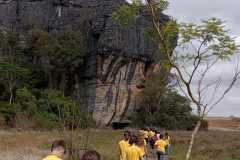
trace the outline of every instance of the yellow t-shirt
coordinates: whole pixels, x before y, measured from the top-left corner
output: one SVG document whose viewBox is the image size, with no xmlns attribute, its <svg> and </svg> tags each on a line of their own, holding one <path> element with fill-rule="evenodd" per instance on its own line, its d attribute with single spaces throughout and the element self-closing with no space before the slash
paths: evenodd
<svg viewBox="0 0 240 160">
<path fill-rule="evenodd" d="M 148 132 L 148 137 L 151 138 L 155 136 L 155 132 L 151 131 Z"/>
<path fill-rule="evenodd" d="M 141 155 L 145 156 L 143 155 L 146 155 L 147 150 L 146 152 L 147 147 L 147 143 L 145 139 L 142 141 L 145 142 L 141 145 L 138 145 L 139 149 L 140 147 Z"/>
<path fill-rule="evenodd" d="M 171 142 L 171 139 L 169 135 L 168 137 L 167 137 L 164 139 L 168 146 Z"/>
<path fill-rule="evenodd" d="M 160 151 L 165 153 L 165 148 L 167 144 L 164 140 L 160 139 L 161 140 L 157 140 L 155 143 L 156 148 L 157 146 L 157 151 Z"/>
<path fill-rule="evenodd" d="M 148 131 L 140 130 L 139 131 L 142 135 L 143 133 L 144 138 L 146 138 L 147 140 L 148 136 Z"/>
<path fill-rule="evenodd" d="M 140 160 L 144 155 L 142 153 L 140 148 L 134 144 L 129 147 L 128 148 L 126 151 L 126 156 L 127 160 Z"/>
<path fill-rule="evenodd" d="M 42 160 L 63 160 L 55 155 L 50 155 L 45 158 Z"/>
<path fill-rule="evenodd" d="M 120 160 L 126 160 L 126 151 L 129 146 L 130 146 L 129 142 L 125 140 L 121 140 L 119 143 L 119 148 L 120 156 Z"/>
</svg>

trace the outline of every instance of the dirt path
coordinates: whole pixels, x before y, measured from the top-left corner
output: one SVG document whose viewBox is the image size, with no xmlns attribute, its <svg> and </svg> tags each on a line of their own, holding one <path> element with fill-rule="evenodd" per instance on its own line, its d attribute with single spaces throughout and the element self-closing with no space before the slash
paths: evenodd
<svg viewBox="0 0 240 160">
<path fill-rule="evenodd" d="M 240 130 L 238 129 L 222 128 L 220 127 L 209 127 L 209 130 L 217 131 L 221 131 L 232 132 L 240 132 Z"/>
</svg>

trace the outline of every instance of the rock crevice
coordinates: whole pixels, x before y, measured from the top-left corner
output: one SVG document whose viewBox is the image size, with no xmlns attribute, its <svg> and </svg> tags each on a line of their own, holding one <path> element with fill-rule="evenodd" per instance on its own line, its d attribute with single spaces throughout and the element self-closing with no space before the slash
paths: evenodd
<svg viewBox="0 0 240 160">
<path fill-rule="evenodd" d="M 149 39 L 145 35 L 146 30 L 151 27 L 151 18 L 145 11 L 137 18 L 135 23 L 129 26 L 124 28 L 118 25 L 112 18 L 112 13 L 120 6 L 126 3 L 125 0 L 0 0 L 0 24 L 1 28 L 15 28 L 18 32 L 22 32 L 36 25 L 41 28 L 50 32 L 62 31 L 70 26 L 73 30 L 79 30 L 84 26 L 88 33 L 89 51 L 84 69 L 78 73 L 74 73 L 73 78 L 75 83 L 72 95 L 74 95 L 79 100 L 81 99 L 97 121 L 102 124 L 108 124 L 125 120 L 128 111 L 133 110 L 136 103 L 136 96 L 139 91 L 139 82 L 146 79 L 147 75 L 153 71 L 154 67 L 153 55 L 157 52 L 156 45 Z M 169 17 L 161 13 L 162 23 L 168 22 Z"/>
</svg>

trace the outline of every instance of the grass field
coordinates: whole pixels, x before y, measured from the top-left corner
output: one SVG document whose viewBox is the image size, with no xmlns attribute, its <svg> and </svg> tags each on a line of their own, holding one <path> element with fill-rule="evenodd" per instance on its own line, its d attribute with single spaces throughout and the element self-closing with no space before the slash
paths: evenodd
<svg viewBox="0 0 240 160">
<path fill-rule="evenodd" d="M 57 131 L 49 132 L 26 132 L 4 131 L 0 131 L 0 160 L 38 160 L 45 156 L 48 152 L 52 140 L 57 139 L 62 137 Z M 192 160 L 240 160 L 240 132 L 209 131 L 207 132 L 200 132 L 198 136 L 195 144 L 193 150 Z M 92 130 L 89 132 L 83 131 L 74 133 L 79 136 L 73 141 L 77 144 L 82 144 L 79 142 L 84 142 L 83 135 L 85 136 L 88 135 L 90 139 L 87 147 L 90 149 L 95 149 L 100 152 L 103 157 L 103 160 L 118 160 L 118 156 L 117 143 L 122 137 L 122 131 L 115 131 L 105 129 L 107 130 Z M 171 156 L 170 155 L 169 160 L 183 160 L 188 144 L 190 132 L 180 131 L 174 131 L 169 133 L 173 136 L 173 148 Z"/>
</svg>

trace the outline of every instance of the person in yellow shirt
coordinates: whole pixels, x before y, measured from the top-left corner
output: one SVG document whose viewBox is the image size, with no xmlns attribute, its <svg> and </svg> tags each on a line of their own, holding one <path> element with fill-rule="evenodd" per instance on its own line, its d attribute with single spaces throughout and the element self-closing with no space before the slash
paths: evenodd
<svg viewBox="0 0 240 160">
<path fill-rule="evenodd" d="M 147 144 L 143 134 L 141 132 L 138 136 L 138 142 L 137 146 L 140 148 L 141 154 L 143 158 L 141 159 L 146 160 L 147 160 Z"/>
<path fill-rule="evenodd" d="M 164 140 L 166 143 L 167 144 L 165 150 L 166 148 L 166 153 L 164 154 L 169 155 L 170 154 L 171 146 L 171 138 L 167 132 L 166 132 L 164 136 Z"/>
<path fill-rule="evenodd" d="M 152 129 L 149 129 L 148 133 L 148 137 L 151 148 L 154 149 L 154 146 L 155 142 L 154 137 L 156 134 L 155 130 L 151 128 Z"/>
<path fill-rule="evenodd" d="M 155 142 L 155 146 L 157 151 L 157 159 L 160 160 L 164 160 L 165 158 L 165 148 L 167 145 L 168 144 L 164 141 L 163 137 L 164 138 L 162 134 L 161 134 L 159 138 L 160 139 Z"/>
<path fill-rule="evenodd" d="M 151 138 L 153 138 L 155 136 L 156 132 L 154 129 L 150 129 L 148 133 L 148 137 Z"/>
<path fill-rule="evenodd" d="M 129 146 L 130 146 L 129 141 L 131 135 L 130 131 L 124 131 L 124 139 L 122 140 L 118 143 L 120 156 L 120 160 L 126 160 L 126 151 Z"/>
<path fill-rule="evenodd" d="M 143 134 L 144 138 L 146 141 L 147 144 L 148 142 L 148 129 L 144 128 L 143 128 L 138 131 L 142 134 Z"/>
<path fill-rule="evenodd" d="M 143 154 L 141 151 L 141 149 L 137 146 L 138 142 L 138 137 L 135 135 L 131 135 L 130 142 L 129 140 L 130 145 L 127 149 L 126 152 L 126 160 L 142 160 L 144 155 Z"/>
<path fill-rule="evenodd" d="M 44 158 L 43 160 L 63 160 L 64 158 L 65 152 L 66 154 L 66 144 L 64 140 L 57 140 L 53 142 L 51 148 L 51 154 Z"/>
</svg>

